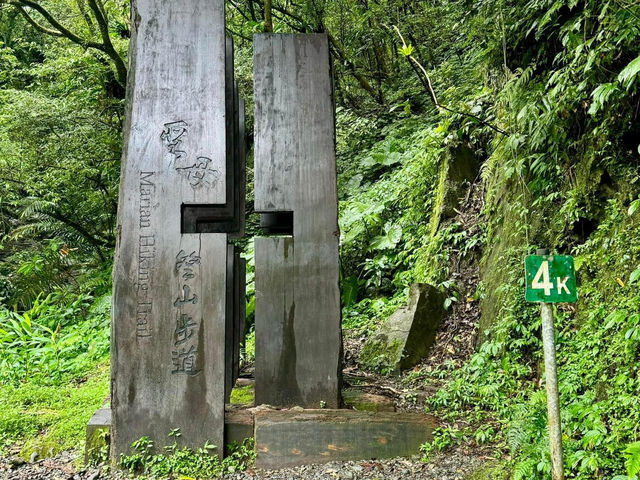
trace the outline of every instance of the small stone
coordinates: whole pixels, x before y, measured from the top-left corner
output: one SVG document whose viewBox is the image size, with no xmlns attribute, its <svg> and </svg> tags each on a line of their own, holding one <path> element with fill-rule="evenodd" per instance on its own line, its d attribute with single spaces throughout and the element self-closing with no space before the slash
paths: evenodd
<svg viewBox="0 0 640 480">
<path fill-rule="evenodd" d="M 15 469 L 25 464 L 26 462 L 23 458 L 19 457 L 12 457 L 9 461 L 11 469 Z"/>
<path fill-rule="evenodd" d="M 392 412 L 396 411 L 393 399 L 380 395 L 371 394 L 355 388 L 347 388 L 349 389 L 344 389 L 342 393 L 345 404 L 359 411 L 382 412 Z"/>
<path fill-rule="evenodd" d="M 240 387 L 249 386 L 254 386 L 255 384 L 255 380 L 250 378 L 241 378 L 243 377 L 236 379 L 236 386 Z"/>
<path fill-rule="evenodd" d="M 34 463 L 37 459 L 39 455 L 38 454 L 38 453 L 34 451 L 34 452 L 31 453 L 29 461 L 30 463 Z"/>
<path fill-rule="evenodd" d="M 98 471 L 91 473 L 87 478 L 87 480 L 96 480 L 99 476 L 100 472 Z"/>
</svg>

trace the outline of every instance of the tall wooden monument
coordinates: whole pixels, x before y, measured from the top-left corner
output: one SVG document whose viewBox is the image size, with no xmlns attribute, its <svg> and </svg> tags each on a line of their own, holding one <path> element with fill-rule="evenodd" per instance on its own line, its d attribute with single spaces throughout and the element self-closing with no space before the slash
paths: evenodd
<svg viewBox="0 0 640 480">
<path fill-rule="evenodd" d="M 257 34 L 254 38 L 255 158 L 255 210 L 261 213 L 261 224 L 267 235 L 255 238 L 256 342 L 256 402 L 280 406 L 292 406 L 337 408 L 340 402 L 341 355 L 342 351 L 338 258 L 339 234 L 337 216 L 337 202 L 334 111 L 332 81 L 327 35 L 322 34 L 302 35 Z"/>
<path fill-rule="evenodd" d="M 222 454 L 225 398 L 229 394 L 237 351 L 233 343 L 240 327 L 244 301 L 239 290 L 244 281 L 238 256 L 228 244 L 228 234 L 242 235 L 244 208 L 244 183 L 243 112 L 233 74 L 233 45 L 225 37 L 224 0 L 183 0 L 179 1 L 133 0 L 132 5 L 132 32 L 125 132 L 119 203 L 118 240 L 113 270 L 112 377 L 111 405 L 112 413 L 112 457 L 128 451 L 132 442 L 148 435 L 159 448 L 174 441 L 166 436 L 173 429 L 180 428 L 179 443 L 196 448 L 209 442 L 219 446 Z"/>
</svg>

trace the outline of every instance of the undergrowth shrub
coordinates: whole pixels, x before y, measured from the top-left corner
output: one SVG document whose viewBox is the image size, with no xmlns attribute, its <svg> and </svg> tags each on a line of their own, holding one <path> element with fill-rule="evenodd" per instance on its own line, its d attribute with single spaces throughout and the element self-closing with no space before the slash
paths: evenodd
<svg viewBox="0 0 640 480">
<path fill-rule="evenodd" d="M 22 381 L 35 381 L 41 384 L 58 384 L 83 375 L 90 371 L 98 361 L 107 359 L 109 350 L 109 335 L 111 296 L 107 295 L 95 299 L 88 295 L 66 295 L 62 293 L 52 293 L 43 298 L 38 297 L 29 310 L 22 312 L 0 307 L 0 382 L 16 383 Z"/>
<path fill-rule="evenodd" d="M 185 447 L 179 447 L 177 441 L 180 436 L 179 430 L 174 430 L 168 435 L 174 438 L 173 444 L 164 447 L 165 453 L 154 453 L 154 443 L 149 438 L 143 437 L 132 444 L 133 453 L 129 455 L 122 455 L 119 461 L 120 467 L 132 473 L 140 474 L 144 477 L 157 478 L 164 478 L 176 476 L 183 478 L 215 478 L 224 475 L 244 471 L 251 465 L 255 458 L 253 439 L 247 439 L 241 445 L 236 442 L 229 446 L 228 456 L 221 460 L 216 452 L 217 447 L 208 443 L 195 450 Z"/>
</svg>

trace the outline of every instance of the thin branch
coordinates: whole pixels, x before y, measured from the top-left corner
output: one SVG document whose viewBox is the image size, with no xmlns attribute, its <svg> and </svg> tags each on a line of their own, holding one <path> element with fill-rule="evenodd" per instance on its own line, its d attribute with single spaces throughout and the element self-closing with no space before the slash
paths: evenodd
<svg viewBox="0 0 640 480">
<path fill-rule="evenodd" d="M 279 10 L 274 10 L 273 16 L 284 23 L 288 26 L 294 31 L 300 33 L 306 33 L 308 32 L 306 28 L 294 24 L 287 18 L 286 14 L 281 14 L 281 16 L 276 13 Z"/>
<path fill-rule="evenodd" d="M 227 26 L 225 28 L 227 32 L 228 33 L 232 36 L 234 36 L 242 39 L 246 41 L 250 42 L 253 40 L 248 37 L 240 33 L 234 31 Z"/>
<path fill-rule="evenodd" d="M 53 35 L 66 37 L 73 42 L 86 48 L 95 48 L 104 51 L 104 46 L 99 43 L 89 41 L 78 36 L 66 28 L 59 22 L 43 7 L 39 4 L 31 0 L 0 0 L 0 3 L 8 4 L 18 8 L 23 7 L 21 8 L 27 7 L 36 11 L 41 14 L 44 18 L 60 35 L 54 34 Z"/>
<path fill-rule="evenodd" d="M 61 212 L 55 211 L 42 211 L 40 212 L 54 219 L 59 221 L 75 230 L 93 246 L 101 261 L 105 261 L 105 258 L 101 248 L 102 245 L 109 247 L 108 242 L 102 239 L 96 238 L 80 225 L 74 221 L 65 216 Z"/>
<path fill-rule="evenodd" d="M 90 16 L 87 12 L 85 7 L 84 0 L 76 0 L 76 4 L 84 19 L 92 35 L 93 34 L 95 33 L 95 26 Z"/>
<path fill-rule="evenodd" d="M 305 28 L 306 23 L 303 18 L 280 6 L 276 4 L 272 6 L 272 10 L 280 13 L 296 21 L 303 26 L 299 28 L 305 29 L 297 31 L 307 31 Z M 264 1 L 256 0 L 250 0 L 250 4 L 254 1 L 260 6 L 264 9 Z"/>
<path fill-rule="evenodd" d="M 19 11 L 28 23 L 38 30 L 46 34 L 61 37 L 65 37 L 62 33 L 56 30 L 46 28 L 40 24 L 28 14 L 28 13 L 24 8 L 20 6 L 14 7 Z"/>
<path fill-rule="evenodd" d="M 118 82 L 123 86 L 126 84 L 127 70 L 123 60 L 113 46 L 109 33 L 108 21 L 104 10 L 97 4 L 96 0 L 88 0 L 89 6 L 94 13 L 101 35 L 103 41 L 104 51 L 114 62 L 116 69 Z"/>
<path fill-rule="evenodd" d="M 427 81 L 429 91 L 433 101 L 436 107 L 439 108 L 440 106 L 435 93 L 432 86 L 431 80 L 428 74 L 424 68 L 412 55 L 408 55 L 408 58 L 412 60 L 422 71 Z M 408 48 L 404 38 L 396 25 L 393 25 L 393 27 L 397 33 L 401 40 L 404 48 Z"/>
<path fill-rule="evenodd" d="M 410 63 L 414 62 L 421 71 L 427 81 L 427 90 L 431 97 L 434 104 L 438 110 L 443 110 L 471 118 L 499 133 L 506 136 L 510 136 L 507 132 L 492 124 L 470 113 L 458 111 L 444 105 L 440 104 L 434 91 L 430 77 L 425 69 L 413 55 L 409 54 L 405 55 Z M 405 49 L 408 47 L 403 37 L 398 28 L 394 24 L 393 28 L 397 33 L 401 40 Z"/>
<path fill-rule="evenodd" d="M 96 3 L 96 0 L 88 0 L 92 11 L 99 27 L 103 43 L 98 43 L 85 39 L 74 33 L 65 27 L 46 9 L 38 3 L 32 0 L 0 0 L 0 5 L 8 5 L 14 7 L 21 13 L 28 23 L 41 32 L 58 37 L 63 37 L 85 48 L 92 48 L 100 51 L 107 55 L 113 62 L 116 70 L 116 76 L 117 80 L 123 87 L 126 83 L 127 69 L 123 59 L 114 48 L 109 35 L 109 31 L 107 19 L 103 9 Z M 28 9 L 38 12 L 53 29 L 43 25 L 33 18 Z"/>
<path fill-rule="evenodd" d="M 229 2 L 234 9 L 245 19 L 248 21 L 252 21 L 251 20 L 242 10 L 237 3 L 232 0 L 229 0 Z"/>
<path fill-rule="evenodd" d="M 326 31 L 330 43 L 336 55 L 347 67 L 363 89 L 367 91 L 378 104 L 382 104 L 378 96 L 378 92 L 373 88 L 363 75 L 358 72 L 355 66 L 347 57 L 340 45 L 330 32 Z"/>
</svg>

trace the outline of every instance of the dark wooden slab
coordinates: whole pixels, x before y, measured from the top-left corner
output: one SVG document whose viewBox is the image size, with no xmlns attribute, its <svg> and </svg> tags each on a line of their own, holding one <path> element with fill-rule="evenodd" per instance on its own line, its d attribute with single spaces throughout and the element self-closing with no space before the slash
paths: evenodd
<svg viewBox="0 0 640 480">
<path fill-rule="evenodd" d="M 137 0 L 132 3 L 132 33 L 126 119 L 121 174 L 117 244 L 113 270 L 112 349 L 111 357 L 112 381 L 111 401 L 113 420 L 111 453 L 114 458 L 129 451 L 131 443 L 143 436 L 150 437 L 158 449 L 174 441 L 166 435 L 173 429 L 180 428 L 179 444 L 197 448 L 208 442 L 221 446 L 223 442 L 224 409 L 226 234 L 181 234 L 181 210 L 184 205 L 223 204 L 226 200 L 225 47 L 224 0 L 187 0 L 176 2 L 158 2 L 154 0 Z"/>
<path fill-rule="evenodd" d="M 306 464 L 323 463 L 339 460 L 356 460 L 389 458 L 401 456 L 411 456 L 419 453 L 419 446 L 432 439 L 432 432 L 437 427 L 433 417 L 423 414 L 384 412 L 360 412 L 349 410 L 309 410 L 298 412 L 290 411 L 263 411 L 255 414 L 255 435 L 257 455 L 256 464 L 257 468 L 272 469 Z"/>
<path fill-rule="evenodd" d="M 293 235 L 256 239 L 255 251 L 256 283 L 256 402 L 274 405 L 319 408 L 322 402 L 333 408 L 339 407 L 342 351 L 338 256 L 337 188 L 336 184 L 335 125 L 331 70 L 327 36 L 322 34 L 300 35 L 259 34 L 254 37 L 255 158 L 255 210 L 260 213 L 282 213 L 282 217 L 293 215 Z"/>
</svg>

